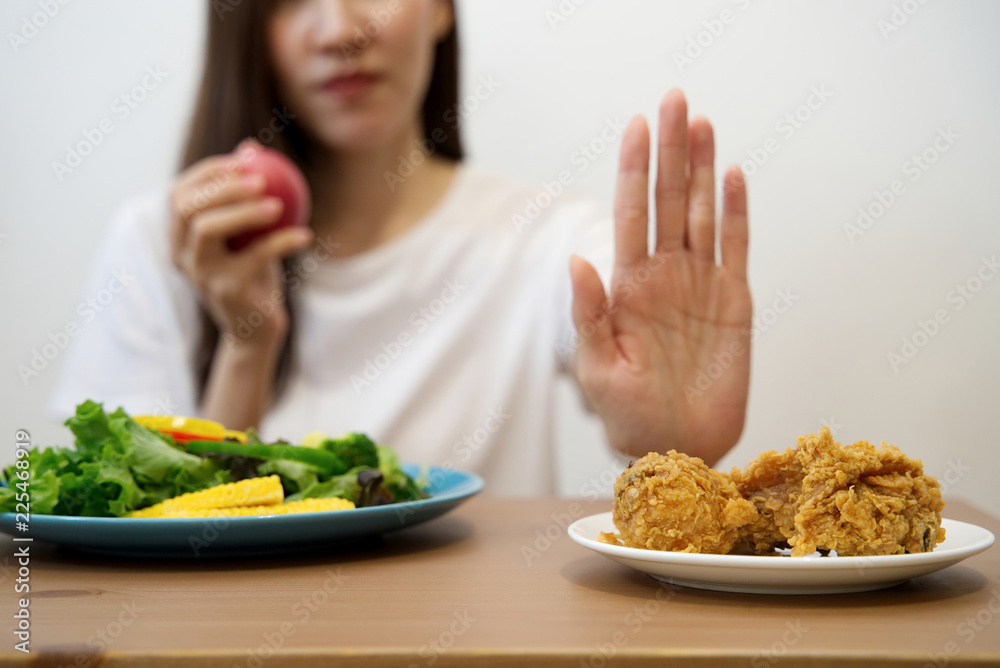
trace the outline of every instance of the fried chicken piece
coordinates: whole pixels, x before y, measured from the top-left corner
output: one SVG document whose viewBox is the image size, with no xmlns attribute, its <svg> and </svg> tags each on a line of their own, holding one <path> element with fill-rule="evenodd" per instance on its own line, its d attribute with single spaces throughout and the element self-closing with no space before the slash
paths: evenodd
<svg viewBox="0 0 1000 668">
<path fill-rule="evenodd" d="M 935 545 L 944 539 L 944 530 L 940 528 L 943 504 L 939 485 L 935 479 L 924 474 L 921 462 L 907 457 L 899 448 L 885 443 L 879 448 L 863 440 L 846 447 L 834 442 L 827 427 L 820 433 L 800 438 L 797 457 L 806 470 L 795 521 L 796 535 L 789 540 L 794 556 L 809 554 L 819 548 L 834 550 L 840 555 L 882 555 L 932 551 Z"/>
<path fill-rule="evenodd" d="M 733 468 L 730 477 L 743 497 L 754 504 L 758 514 L 756 519 L 740 529 L 739 546 L 750 549 L 759 554 L 770 554 L 777 548 L 788 548 L 788 539 L 794 535 L 795 520 L 804 472 L 794 449 L 790 448 L 781 453 L 770 451 L 761 454 L 744 469 Z"/>
<path fill-rule="evenodd" d="M 734 470 L 732 477 L 741 493 L 759 510 L 758 521 L 743 528 L 740 539 L 759 552 L 766 552 L 785 543 L 792 547 L 792 556 L 804 556 L 818 550 L 835 550 L 840 556 L 861 556 L 927 552 L 945 538 L 941 525 L 941 512 L 944 506 L 937 480 L 923 473 L 921 461 L 909 458 L 896 447 L 885 443 L 879 448 L 865 441 L 846 446 L 834 441 L 827 427 L 817 433 L 799 437 L 797 448 L 786 450 L 784 454 L 765 453 L 742 471 Z"/>
<path fill-rule="evenodd" d="M 650 453 L 630 465 L 616 481 L 613 519 L 625 546 L 666 551 L 724 554 L 729 552 L 737 540 L 739 528 L 754 520 L 757 514 L 753 504 L 743 499 L 728 477 L 706 466 L 702 460 L 672 450 L 665 455 Z"/>
</svg>

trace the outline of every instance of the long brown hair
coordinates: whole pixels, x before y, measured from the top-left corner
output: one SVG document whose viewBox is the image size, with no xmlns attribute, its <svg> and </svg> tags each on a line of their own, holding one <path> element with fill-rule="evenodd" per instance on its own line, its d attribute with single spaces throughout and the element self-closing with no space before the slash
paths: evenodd
<svg viewBox="0 0 1000 668">
<path fill-rule="evenodd" d="M 208 156 L 231 152 L 244 138 L 253 137 L 263 144 L 283 152 L 302 168 L 308 163 L 310 142 L 294 121 L 285 116 L 283 103 L 278 93 L 277 79 L 268 57 L 266 45 L 267 22 L 273 9 L 282 0 L 254 0 L 250 2 L 225 3 L 209 0 L 206 4 L 209 11 L 205 63 L 181 166 L 181 171 Z M 455 161 L 463 160 L 464 155 L 458 118 L 459 46 L 456 16 L 451 30 L 436 46 L 433 70 L 422 108 L 422 117 L 425 139 L 434 134 L 436 154 Z M 197 361 L 199 395 L 203 394 L 219 338 L 219 329 L 203 309 L 203 333 Z M 291 325 L 281 352 L 272 395 L 276 397 L 284 388 L 290 368 L 295 330 L 295 316 L 286 283 L 284 287 Z M 283 275 L 290 276 L 292 259 L 285 259 Z M 454 0 L 449 0 L 454 14 Z"/>
</svg>

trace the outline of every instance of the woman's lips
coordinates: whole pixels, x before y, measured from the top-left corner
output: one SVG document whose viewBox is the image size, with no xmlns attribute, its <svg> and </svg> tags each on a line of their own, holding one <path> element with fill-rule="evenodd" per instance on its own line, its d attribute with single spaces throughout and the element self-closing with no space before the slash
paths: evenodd
<svg viewBox="0 0 1000 668">
<path fill-rule="evenodd" d="M 334 77 L 326 81 L 323 86 L 323 90 L 343 99 L 353 99 L 362 96 L 370 91 L 379 80 L 378 75 L 367 73 L 355 73 L 353 74 Z"/>
</svg>

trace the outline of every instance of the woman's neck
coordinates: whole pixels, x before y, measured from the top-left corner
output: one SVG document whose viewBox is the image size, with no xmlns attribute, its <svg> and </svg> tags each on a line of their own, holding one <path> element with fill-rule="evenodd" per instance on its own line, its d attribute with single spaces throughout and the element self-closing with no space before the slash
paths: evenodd
<svg viewBox="0 0 1000 668">
<path fill-rule="evenodd" d="M 334 256 L 344 257 L 358 254 L 374 248 L 403 233 L 421 220 L 434 209 L 449 189 L 457 167 L 454 162 L 436 155 L 429 155 L 420 148 L 419 127 L 412 127 L 396 140 L 369 151 L 325 156 L 309 171 L 313 194 L 312 227 L 317 238 Z"/>
</svg>

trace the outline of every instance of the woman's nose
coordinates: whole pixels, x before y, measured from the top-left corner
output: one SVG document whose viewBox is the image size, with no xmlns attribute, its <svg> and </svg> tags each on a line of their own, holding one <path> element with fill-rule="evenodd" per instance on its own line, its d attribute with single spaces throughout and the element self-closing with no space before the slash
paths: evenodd
<svg viewBox="0 0 1000 668">
<path fill-rule="evenodd" d="M 364 21 L 364 13 L 360 5 L 365 4 L 356 0 L 314 0 L 315 8 L 313 14 L 313 34 L 317 47 L 324 50 L 334 50 L 341 51 L 347 54 L 357 51 L 360 47 L 354 45 L 355 37 L 357 30 Z"/>
</svg>

